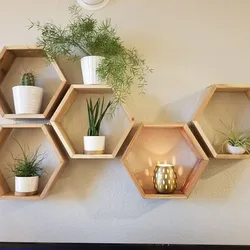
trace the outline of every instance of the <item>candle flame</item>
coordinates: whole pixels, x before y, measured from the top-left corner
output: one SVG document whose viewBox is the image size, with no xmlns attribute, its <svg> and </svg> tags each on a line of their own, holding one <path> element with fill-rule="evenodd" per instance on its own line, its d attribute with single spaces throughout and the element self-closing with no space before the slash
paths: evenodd
<svg viewBox="0 0 250 250">
<path fill-rule="evenodd" d="M 153 165 L 153 163 L 151 158 L 149 156 L 148 159 L 148 164 L 151 168 Z"/>
<path fill-rule="evenodd" d="M 176 157 L 174 155 L 172 158 L 172 165 L 176 165 Z"/>
</svg>

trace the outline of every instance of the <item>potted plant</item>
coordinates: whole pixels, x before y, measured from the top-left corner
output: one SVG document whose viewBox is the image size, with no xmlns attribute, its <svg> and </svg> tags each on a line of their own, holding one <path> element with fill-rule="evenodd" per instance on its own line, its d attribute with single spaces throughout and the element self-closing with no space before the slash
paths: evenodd
<svg viewBox="0 0 250 250">
<path fill-rule="evenodd" d="M 221 120 L 221 122 L 225 127 L 227 130 L 227 132 L 224 132 L 218 131 L 223 135 L 224 139 L 219 150 L 219 151 L 223 151 L 224 148 L 226 148 L 226 151 L 230 154 L 238 155 L 250 152 L 250 137 L 249 130 L 247 130 L 241 131 L 236 128 L 235 123 L 236 122 L 232 122 L 230 126 L 228 126 L 224 123 Z"/>
<path fill-rule="evenodd" d="M 19 86 L 14 86 L 12 89 L 15 109 L 15 113 L 18 114 L 36 114 L 40 113 L 43 95 L 43 89 L 39 87 L 35 86 L 35 77 L 33 73 L 31 72 L 27 72 L 22 75 L 21 80 L 21 85 Z"/>
<path fill-rule="evenodd" d="M 83 141 L 84 139 L 84 153 L 87 154 L 102 154 L 104 153 L 105 145 L 105 136 L 100 136 L 100 127 L 103 119 L 107 111 L 110 107 L 112 103 L 110 100 L 104 109 L 104 97 L 101 102 L 99 97 L 94 106 L 91 98 L 88 100 L 87 98 L 87 107 L 88 113 L 89 127 L 88 129 L 87 136 L 84 136 Z"/>
<path fill-rule="evenodd" d="M 43 174 L 43 170 L 40 166 L 42 162 L 45 158 L 44 154 L 39 154 L 39 151 L 40 147 L 38 147 L 34 153 L 30 155 L 26 153 L 24 149 L 19 142 L 15 139 L 14 139 L 17 143 L 19 147 L 21 150 L 21 156 L 14 157 L 12 153 L 11 154 L 14 161 L 14 163 L 12 164 L 7 164 L 9 165 L 12 172 L 14 173 L 15 177 L 15 195 L 20 196 L 31 196 L 36 194 L 38 189 L 39 179 L 39 177 Z"/>
<path fill-rule="evenodd" d="M 77 6 L 73 5 L 69 9 L 72 17 L 68 25 L 65 27 L 58 26 L 50 22 L 43 24 L 39 22 L 31 22 L 31 27 L 36 27 L 41 34 L 37 41 L 37 45 L 44 49 L 48 56 L 49 60 L 53 60 L 60 56 L 66 56 L 69 60 L 74 61 L 80 58 L 84 84 L 97 84 L 106 83 L 111 86 L 115 93 L 114 106 L 119 103 L 123 102 L 131 92 L 132 86 L 135 82 L 143 94 L 146 84 L 146 75 L 153 70 L 146 65 L 145 59 L 140 56 L 135 48 L 130 49 L 125 47 L 123 42 L 116 32 L 116 29 L 111 25 L 111 21 L 107 20 L 100 22 L 92 16 L 85 16 Z"/>
</svg>

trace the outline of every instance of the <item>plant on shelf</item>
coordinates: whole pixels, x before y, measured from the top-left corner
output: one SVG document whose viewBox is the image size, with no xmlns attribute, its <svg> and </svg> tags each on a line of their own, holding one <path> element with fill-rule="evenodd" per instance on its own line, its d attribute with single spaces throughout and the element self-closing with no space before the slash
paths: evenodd
<svg viewBox="0 0 250 250">
<path fill-rule="evenodd" d="M 43 95 L 43 89 L 39 87 L 35 86 L 35 75 L 31 72 L 27 72 L 22 75 L 20 83 L 20 86 L 14 86 L 12 89 L 15 109 L 15 113 L 18 114 L 36 114 L 40 113 Z"/>
<path fill-rule="evenodd" d="M 222 120 L 220 120 L 223 125 L 227 130 L 227 132 L 218 131 L 224 138 L 223 142 L 221 144 L 219 151 L 223 151 L 226 147 L 226 151 L 230 154 L 234 154 L 236 155 L 240 154 L 244 154 L 245 152 L 250 153 L 250 135 L 249 130 L 246 130 L 240 131 L 237 127 L 234 121 L 232 121 L 230 125 L 226 125 Z"/>
<path fill-rule="evenodd" d="M 10 164 L 8 164 L 10 168 L 10 170 L 14 173 L 15 177 L 15 195 L 22 196 L 29 196 L 33 195 L 37 193 L 39 181 L 39 177 L 44 173 L 43 169 L 41 166 L 42 163 L 45 158 L 45 154 L 41 154 L 39 153 L 40 147 L 37 148 L 34 153 L 32 153 L 28 154 L 18 141 L 14 139 L 18 145 L 21 151 L 21 155 L 15 156 L 10 152 L 14 163 Z"/>
<path fill-rule="evenodd" d="M 87 134 L 87 136 L 84 136 L 84 153 L 87 154 L 102 154 L 104 153 L 105 145 L 105 136 L 100 136 L 100 127 L 104 117 L 107 111 L 113 103 L 110 100 L 107 104 L 105 108 L 104 105 L 104 98 L 100 99 L 99 97 L 94 105 L 91 98 L 86 100 L 87 104 L 88 116 L 89 126 Z"/>
<path fill-rule="evenodd" d="M 31 22 L 31 27 L 36 27 L 41 34 L 36 44 L 45 50 L 50 60 L 54 60 L 60 56 L 66 56 L 69 60 L 74 61 L 80 58 L 84 84 L 99 84 L 106 83 L 114 89 L 115 97 L 112 107 L 114 108 L 118 104 L 123 102 L 131 93 L 132 86 L 135 82 L 139 88 L 141 93 L 145 93 L 146 79 L 146 75 L 153 71 L 147 65 L 144 58 L 140 56 L 135 48 L 129 49 L 124 46 L 124 43 L 117 34 L 115 29 L 112 25 L 110 19 L 100 22 L 92 16 L 86 16 L 82 13 L 80 8 L 74 5 L 69 8 L 72 19 L 66 27 L 58 26 L 52 23 L 41 24 L 39 21 L 35 22 Z"/>
</svg>

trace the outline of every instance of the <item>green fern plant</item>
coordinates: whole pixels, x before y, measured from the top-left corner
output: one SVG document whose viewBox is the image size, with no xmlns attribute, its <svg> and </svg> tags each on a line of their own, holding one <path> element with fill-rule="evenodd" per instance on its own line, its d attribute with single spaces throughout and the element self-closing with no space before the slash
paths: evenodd
<svg viewBox="0 0 250 250">
<path fill-rule="evenodd" d="M 110 107 L 112 104 L 112 102 L 110 100 L 104 109 L 104 96 L 101 101 L 99 97 L 94 106 L 91 97 L 88 101 L 88 99 L 86 99 L 87 104 L 88 114 L 89 126 L 87 135 L 90 136 L 99 136 L 101 123 L 107 111 Z"/>
<path fill-rule="evenodd" d="M 11 164 L 7 164 L 16 177 L 31 177 L 38 176 L 40 177 L 44 172 L 42 166 L 41 168 L 41 164 L 45 158 L 45 154 L 39 154 L 40 146 L 36 149 L 34 153 L 30 154 L 28 154 L 19 142 L 14 138 L 13 138 L 18 145 L 21 151 L 21 155 L 16 156 L 16 158 L 10 151 L 13 161 L 15 161 Z"/>
<path fill-rule="evenodd" d="M 140 90 L 140 93 L 144 93 L 147 82 L 145 77 L 153 70 L 148 67 L 144 58 L 140 56 L 138 52 L 135 48 L 129 49 L 124 46 L 124 43 L 118 35 L 117 36 L 116 30 L 112 25 L 110 20 L 99 22 L 92 16 L 84 15 L 80 7 L 74 5 L 69 8 L 71 19 L 69 24 L 64 27 L 49 22 L 42 25 L 39 21 L 35 22 L 31 22 L 30 28 L 36 27 L 40 34 L 40 36 L 37 41 L 37 45 L 44 49 L 48 56 L 49 60 L 53 60 L 61 56 L 65 56 L 71 61 L 77 60 L 84 56 L 94 55 L 104 57 L 97 70 L 97 72 L 102 80 L 107 81 L 114 91 L 115 95 L 112 107 L 114 107 L 118 104 L 124 102 L 131 93 L 132 87 L 135 83 Z"/>
<path fill-rule="evenodd" d="M 220 152 L 224 151 L 225 146 L 228 144 L 234 147 L 240 147 L 244 148 L 247 153 L 250 153 L 250 136 L 249 129 L 241 131 L 238 129 L 234 121 L 232 121 L 230 125 L 226 125 L 221 119 L 220 121 L 226 129 L 228 131 L 224 132 L 217 130 L 224 138 L 219 149 Z"/>
</svg>

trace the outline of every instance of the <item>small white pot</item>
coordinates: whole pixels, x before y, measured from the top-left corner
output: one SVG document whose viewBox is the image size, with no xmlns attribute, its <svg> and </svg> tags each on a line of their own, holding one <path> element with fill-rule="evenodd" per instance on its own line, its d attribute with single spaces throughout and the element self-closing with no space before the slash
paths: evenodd
<svg viewBox="0 0 250 250">
<path fill-rule="evenodd" d="M 16 86 L 12 88 L 14 101 L 15 111 L 16 114 L 36 114 L 40 113 L 43 95 L 43 89 L 39 87 L 33 86 Z"/>
<path fill-rule="evenodd" d="M 15 177 L 15 195 L 22 196 L 28 196 L 33 195 L 37 193 L 39 180 L 39 176 L 35 176 L 33 177 Z"/>
<path fill-rule="evenodd" d="M 238 155 L 243 154 L 245 153 L 245 149 L 242 147 L 235 147 L 229 144 L 226 145 L 227 152 L 234 155 Z"/>
<path fill-rule="evenodd" d="M 97 70 L 101 62 L 104 58 L 105 57 L 97 56 L 88 56 L 81 58 L 81 65 L 83 80 L 84 85 L 104 84 L 106 83 L 102 81 L 97 72 Z"/>
<path fill-rule="evenodd" d="M 87 154 L 102 154 L 104 153 L 105 145 L 105 136 L 84 136 L 83 141 L 84 139 L 84 153 Z"/>
</svg>

